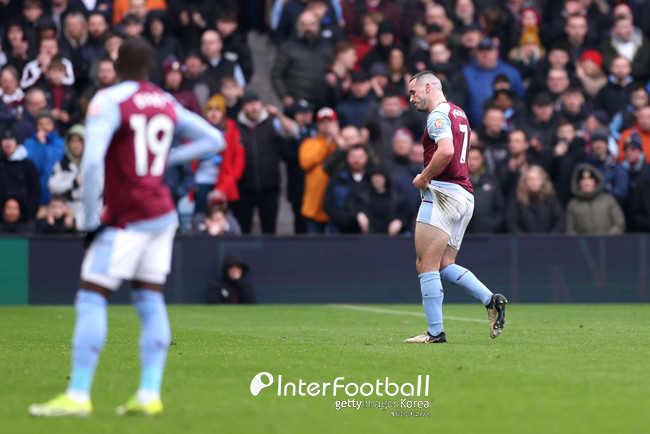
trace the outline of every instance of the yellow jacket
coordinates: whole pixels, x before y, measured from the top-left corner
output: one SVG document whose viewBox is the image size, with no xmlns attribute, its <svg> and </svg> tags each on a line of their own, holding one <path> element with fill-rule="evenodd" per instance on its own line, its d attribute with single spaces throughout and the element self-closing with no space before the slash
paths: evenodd
<svg viewBox="0 0 650 434">
<path fill-rule="evenodd" d="M 314 138 L 308 138 L 302 142 L 299 148 L 299 163 L 301 167 L 305 172 L 305 182 L 301 214 L 305 217 L 321 223 L 329 221 L 329 217 L 324 210 L 324 198 L 327 185 L 329 181 L 329 177 L 323 169 L 323 163 L 327 157 L 335 151 L 337 146 L 335 142 L 329 143 L 325 136 L 319 134 Z"/>
</svg>

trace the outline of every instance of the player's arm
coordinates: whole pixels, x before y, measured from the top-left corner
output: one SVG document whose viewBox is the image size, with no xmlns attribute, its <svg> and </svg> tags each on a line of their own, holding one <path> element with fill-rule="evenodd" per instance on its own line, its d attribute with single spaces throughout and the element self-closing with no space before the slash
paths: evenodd
<svg viewBox="0 0 650 434">
<path fill-rule="evenodd" d="M 121 116 L 117 105 L 105 97 L 105 93 L 99 93 L 93 99 L 89 105 L 85 126 L 86 145 L 84 149 L 81 165 L 81 170 L 83 182 L 82 197 L 85 214 L 85 227 L 87 231 L 91 231 L 98 227 L 100 222 L 98 200 L 101 196 L 103 187 L 104 158 L 115 131 L 119 128 Z"/>
<path fill-rule="evenodd" d="M 427 133 L 432 139 L 436 141 L 437 148 L 430 162 L 424 169 L 421 174 L 417 175 L 413 181 L 414 186 L 422 190 L 426 188 L 431 179 L 449 164 L 454 154 L 453 135 L 451 129 L 451 123 L 447 115 L 437 112 L 433 112 L 427 119 Z"/>
<path fill-rule="evenodd" d="M 183 108 L 176 103 L 177 123 L 175 137 L 183 141 L 190 140 L 187 145 L 171 148 L 167 164 L 171 166 L 189 162 L 207 154 L 219 153 L 225 149 L 225 141 L 222 133 L 197 114 Z"/>
</svg>

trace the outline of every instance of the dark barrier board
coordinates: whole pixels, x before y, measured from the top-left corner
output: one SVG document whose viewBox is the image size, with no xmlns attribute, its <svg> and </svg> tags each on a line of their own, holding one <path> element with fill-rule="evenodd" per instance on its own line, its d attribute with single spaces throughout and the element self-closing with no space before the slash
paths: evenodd
<svg viewBox="0 0 650 434">
<path fill-rule="evenodd" d="M 267 237 L 213 238 L 178 237 L 175 243 L 172 271 L 165 289 L 166 299 L 171 303 L 204 303 L 206 286 L 220 276 L 222 259 L 231 251 L 237 251 L 250 265 L 249 281 L 256 287 L 259 303 L 419 303 L 420 299 L 412 238 L 340 237 Z M 520 237 L 469 238 L 465 240 L 457 262 L 469 268 L 494 292 L 502 292 L 513 302 L 560 303 L 648 302 L 648 280 L 650 236 L 631 236 L 617 237 Z M 29 304 L 71 304 L 78 286 L 80 264 L 83 253 L 80 239 L 50 238 L 33 238 L 29 241 Z M 461 289 L 446 285 L 444 297 L 447 302 L 473 302 Z M 112 298 L 115 303 L 129 302 L 127 285 Z M 6 284 L 20 284 L 0 282 L 0 290 L 7 291 Z"/>
</svg>

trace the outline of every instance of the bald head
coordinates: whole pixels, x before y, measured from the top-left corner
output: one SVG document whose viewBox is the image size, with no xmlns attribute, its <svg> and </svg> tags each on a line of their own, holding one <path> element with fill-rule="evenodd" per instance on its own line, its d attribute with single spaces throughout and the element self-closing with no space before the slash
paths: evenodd
<svg viewBox="0 0 650 434">
<path fill-rule="evenodd" d="M 320 27 L 319 20 L 315 13 L 310 10 L 307 10 L 300 14 L 297 25 L 298 31 L 299 36 L 310 38 L 314 37 L 319 33 Z"/>
</svg>

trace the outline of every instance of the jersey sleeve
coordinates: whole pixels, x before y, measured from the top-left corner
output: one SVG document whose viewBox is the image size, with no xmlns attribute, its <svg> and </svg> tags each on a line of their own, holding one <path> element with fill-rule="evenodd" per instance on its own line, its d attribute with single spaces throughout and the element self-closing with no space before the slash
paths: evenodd
<svg viewBox="0 0 650 434">
<path fill-rule="evenodd" d="M 85 124 L 85 146 L 82 158 L 81 169 L 83 183 L 82 196 L 85 214 L 85 228 L 90 231 L 99 225 L 99 210 L 97 204 L 103 188 L 102 184 L 104 169 L 104 157 L 112 140 L 113 134 L 120 128 L 121 116 L 118 105 L 108 97 L 106 92 L 99 92 L 91 101 L 88 108 Z"/>
<path fill-rule="evenodd" d="M 175 133 L 175 137 L 182 141 L 190 141 L 184 146 L 176 147 L 171 149 L 168 160 L 168 165 L 172 166 L 189 162 L 202 156 L 211 153 L 218 153 L 225 149 L 225 141 L 221 132 L 210 124 L 200 116 L 190 111 L 183 108 L 178 102 L 174 102 L 177 116 L 177 124 Z"/>
<path fill-rule="evenodd" d="M 448 138 L 453 140 L 453 135 L 451 127 L 451 122 L 448 115 L 438 111 L 432 111 L 427 118 L 427 132 L 430 138 L 434 140 L 436 143 L 440 140 L 444 138 Z"/>
</svg>

